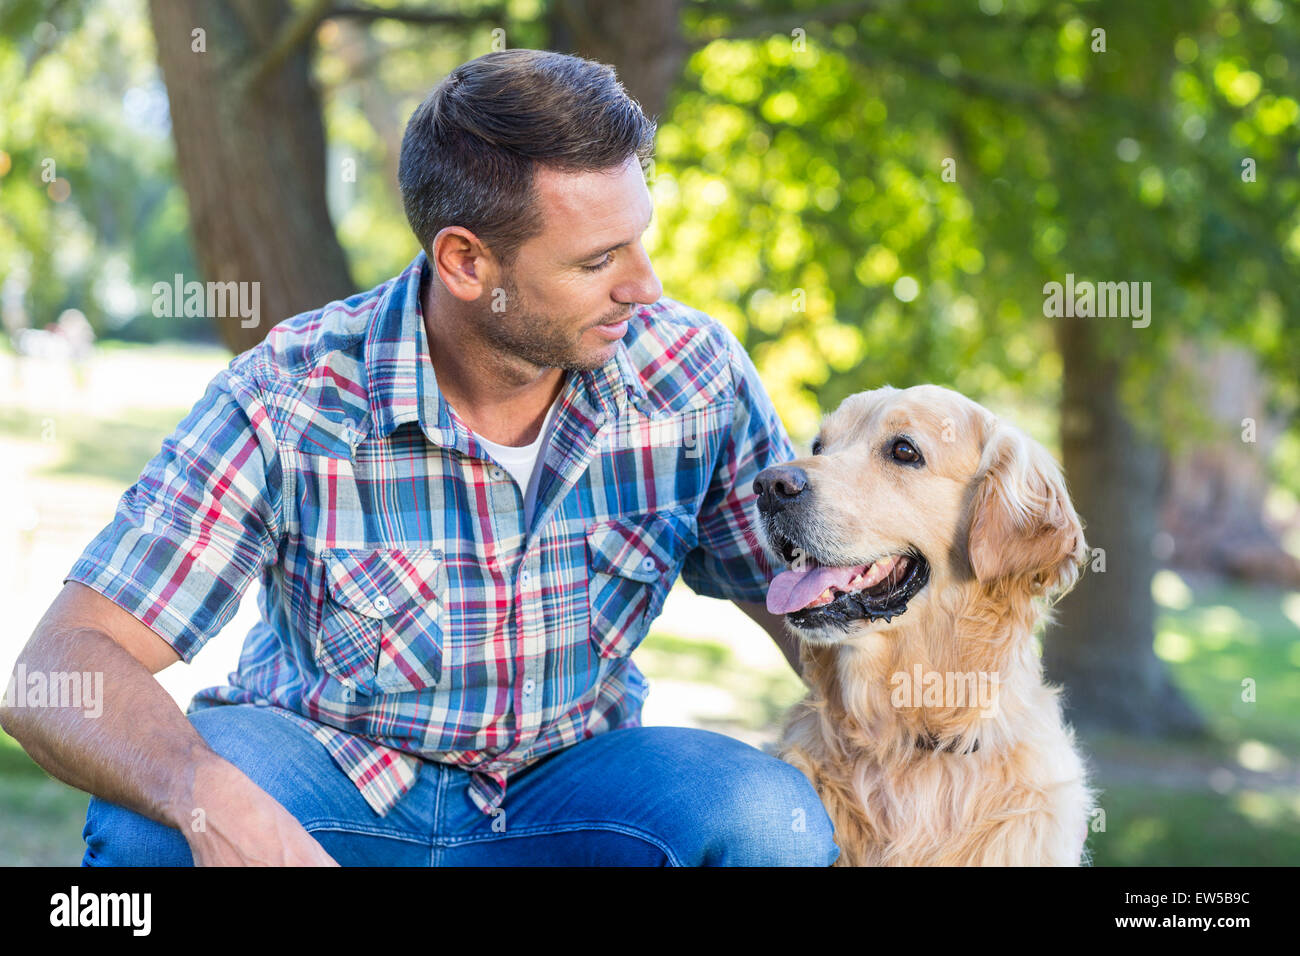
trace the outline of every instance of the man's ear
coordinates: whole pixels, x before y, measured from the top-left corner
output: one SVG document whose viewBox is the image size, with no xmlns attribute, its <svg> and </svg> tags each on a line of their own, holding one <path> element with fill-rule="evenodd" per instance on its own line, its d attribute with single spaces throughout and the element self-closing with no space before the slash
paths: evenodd
<svg viewBox="0 0 1300 956">
<path fill-rule="evenodd" d="M 994 421 L 984 446 L 979 483 L 974 501 L 968 545 L 969 558 L 976 577 L 980 582 L 1024 578 L 1035 593 L 1065 592 L 1075 584 L 1087 553 L 1082 524 L 1071 503 L 1061 469 L 1042 446 L 1011 426 Z"/>
<path fill-rule="evenodd" d="M 490 254 L 474 233 L 460 226 L 448 226 L 439 231 L 431 244 L 432 258 L 431 263 L 443 284 L 454 297 L 468 302 L 478 300 L 485 290 Z"/>
</svg>

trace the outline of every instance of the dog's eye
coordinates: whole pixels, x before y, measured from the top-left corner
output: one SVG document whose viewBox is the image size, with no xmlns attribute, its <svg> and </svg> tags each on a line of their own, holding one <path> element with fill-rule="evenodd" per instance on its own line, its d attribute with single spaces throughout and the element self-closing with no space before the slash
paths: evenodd
<svg viewBox="0 0 1300 956">
<path fill-rule="evenodd" d="M 894 460 L 904 463 L 912 464 L 922 461 L 919 451 L 913 446 L 911 442 L 905 439 L 898 439 L 893 444 L 891 448 L 891 455 Z"/>
<path fill-rule="evenodd" d="M 820 454 L 823 446 L 820 438 L 815 438 L 811 445 L 811 454 L 815 456 Z"/>
</svg>

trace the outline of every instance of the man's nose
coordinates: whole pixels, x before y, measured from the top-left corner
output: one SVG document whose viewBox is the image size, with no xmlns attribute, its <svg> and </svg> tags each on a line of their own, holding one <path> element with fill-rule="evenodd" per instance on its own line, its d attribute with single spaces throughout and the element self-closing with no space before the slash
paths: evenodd
<svg viewBox="0 0 1300 956">
<path fill-rule="evenodd" d="M 808 484 L 807 474 L 800 468 L 788 465 L 768 467 L 755 478 L 753 488 L 758 497 L 758 505 L 760 512 L 766 513 L 779 511 L 787 507 L 806 491 Z"/>
<path fill-rule="evenodd" d="M 619 301 L 644 305 L 649 305 L 658 301 L 663 292 L 662 284 L 658 278 L 644 246 L 638 243 L 637 248 L 639 256 L 635 264 L 635 271 L 626 284 L 620 289 L 617 297 Z"/>
</svg>

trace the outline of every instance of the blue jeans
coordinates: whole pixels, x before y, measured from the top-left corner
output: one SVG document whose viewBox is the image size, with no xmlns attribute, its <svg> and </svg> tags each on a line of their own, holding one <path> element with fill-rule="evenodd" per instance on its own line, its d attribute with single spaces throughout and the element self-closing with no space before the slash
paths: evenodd
<svg viewBox="0 0 1300 956">
<path fill-rule="evenodd" d="M 744 865 L 828 866 L 839 856 L 830 820 L 812 785 L 800 771 L 742 742 L 711 731 L 664 726 L 627 728 L 606 732 L 549 755 L 510 778 L 501 819 L 487 816 L 474 805 L 468 793 L 468 773 L 453 766 L 424 761 L 416 784 L 386 816 L 378 817 L 320 743 L 292 722 L 261 707 L 244 704 L 209 707 L 188 716 L 210 748 L 236 766 L 287 809 L 338 863 L 345 866 L 495 866 L 570 865 L 677 866 Z M 98 798 L 91 799 L 84 828 L 85 866 L 192 866 L 191 850 L 180 831 Z"/>
</svg>

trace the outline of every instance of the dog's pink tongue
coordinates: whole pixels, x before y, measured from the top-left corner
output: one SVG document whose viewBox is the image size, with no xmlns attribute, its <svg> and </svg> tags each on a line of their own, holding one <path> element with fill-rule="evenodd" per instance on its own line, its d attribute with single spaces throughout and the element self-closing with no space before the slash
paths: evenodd
<svg viewBox="0 0 1300 956">
<path fill-rule="evenodd" d="M 842 590 L 863 569 L 859 567 L 817 567 L 807 571 L 785 571 L 778 574 L 770 583 L 766 601 L 768 612 L 775 614 L 786 614 L 804 608 L 828 587 L 837 586 Z"/>
</svg>

